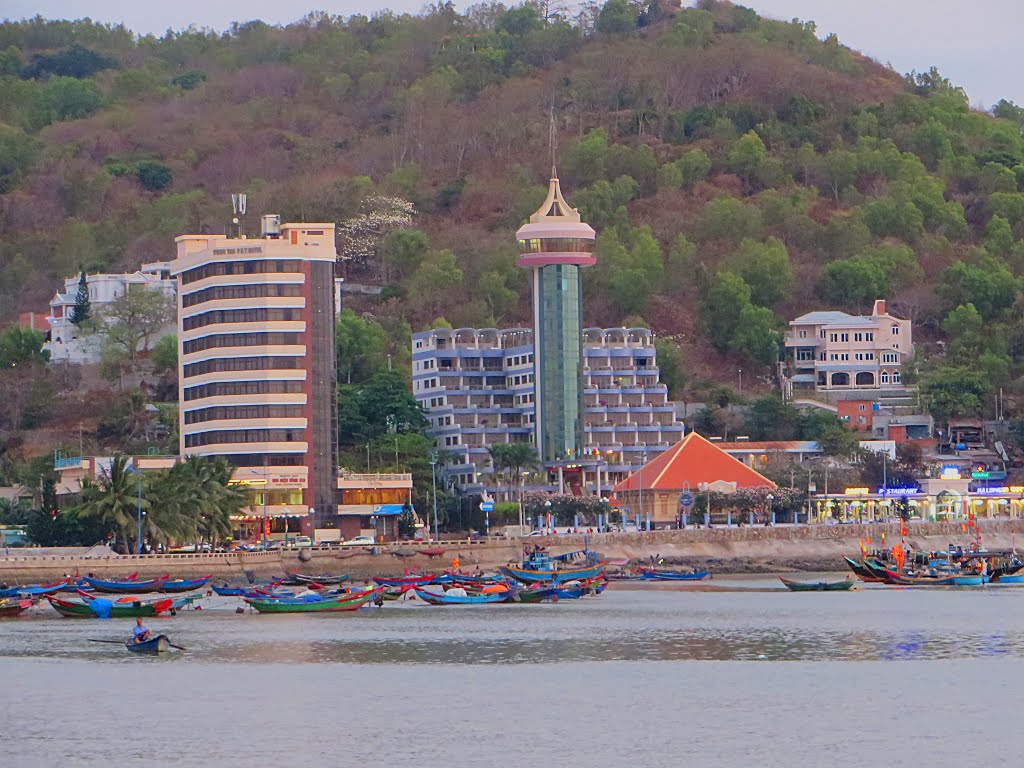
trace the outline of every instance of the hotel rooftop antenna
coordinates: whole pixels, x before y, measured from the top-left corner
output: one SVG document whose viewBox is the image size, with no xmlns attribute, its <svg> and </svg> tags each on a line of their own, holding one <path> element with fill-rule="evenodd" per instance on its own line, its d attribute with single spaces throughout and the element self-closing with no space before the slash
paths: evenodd
<svg viewBox="0 0 1024 768">
<path fill-rule="evenodd" d="M 231 196 L 233 215 L 231 226 L 229 231 L 232 237 L 245 239 L 243 223 L 246 212 L 247 200 L 247 195 L 244 193 L 233 193 Z"/>
</svg>

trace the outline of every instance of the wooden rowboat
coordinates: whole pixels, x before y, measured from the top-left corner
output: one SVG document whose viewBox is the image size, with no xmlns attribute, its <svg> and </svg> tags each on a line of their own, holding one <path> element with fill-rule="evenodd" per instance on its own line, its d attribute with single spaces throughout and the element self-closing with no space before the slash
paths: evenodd
<svg viewBox="0 0 1024 768">
<path fill-rule="evenodd" d="M 125 647 L 130 651 L 135 653 L 152 654 L 166 653 L 170 647 L 169 637 L 162 634 L 145 641 L 137 642 L 130 640 L 125 643 Z"/>
<path fill-rule="evenodd" d="M 176 593 L 192 591 L 204 588 L 213 575 L 209 575 L 198 579 L 189 580 L 185 579 L 169 581 L 165 581 L 160 590 L 165 593 Z"/>
<path fill-rule="evenodd" d="M 437 593 L 415 587 L 416 596 L 429 605 L 473 605 L 499 603 L 507 601 L 510 595 L 507 591 L 486 594 L 470 595 L 450 595 L 446 593 Z"/>
<path fill-rule="evenodd" d="M 849 580 L 834 582 L 801 582 L 791 580 L 779 577 L 783 584 L 791 591 L 798 592 L 821 591 L 847 591 L 851 589 L 854 584 L 854 580 Z"/>
<path fill-rule="evenodd" d="M 108 581 L 87 577 L 83 577 L 84 582 L 98 592 L 106 593 L 135 594 L 147 593 L 160 591 L 169 578 L 169 574 L 154 579 L 143 581 Z"/>
<path fill-rule="evenodd" d="M 200 597 L 198 596 L 190 596 L 174 598 L 163 598 L 146 601 L 136 601 L 129 603 L 113 603 L 110 607 L 110 618 L 130 618 L 155 616 L 168 611 L 183 608 Z M 83 600 L 69 600 L 49 594 L 47 598 L 53 608 L 64 617 L 77 618 L 97 618 L 98 614 L 90 604 L 95 598 L 90 600 L 88 595 L 82 594 Z"/>
<path fill-rule="evenodd" d="M 697 581 L 706 579 L 709 575 L 709 571 L 698 571 L 690 573 L 686 573 L 673 571 L 662 571 L 645 568 L 639 568 L 640 574 L 642 580 L 671 581 Z"/>
</svg>

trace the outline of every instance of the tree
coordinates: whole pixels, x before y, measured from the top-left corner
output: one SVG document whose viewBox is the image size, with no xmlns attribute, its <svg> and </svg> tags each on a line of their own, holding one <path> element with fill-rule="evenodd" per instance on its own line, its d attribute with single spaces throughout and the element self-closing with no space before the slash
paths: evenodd
<svg viewBox="0 0 1024 768">
<path fill-rule="evenodd" d="M 971 369 L 950 366 L 937 368 L 922 376 L 921 394 L 928 410 L 938 423 L 946 423 L 952 418 L 981 416 L 984 403 L 988 401 L 991 387 L 983 372 Z"/>
<path fill-rule="evenodd" d="M 410 274 L 416 270 L 425 258 L 429 250 L 429 239 L 425 233 L 414 229 L 400 229 L 388 233 L 384 237 L 380 247 L 380 260 L 385 269 L 384 277 L 385 281 L 395 277 L 401 278 Z"/>
<path fill-rule="evenodd" d="M 985 239 L 985 250 L 994 255 L 1005 258 L 1014 247 L 1014 236 L 1009 223 L 1006 218 L 996 215 L 991 218 L 986 228 Z"/>
<path fill-rule="evenodd" d="M 350 260 L 357 265 L 364 265 L 377 256 L 379 248 L 384 238 L 391 232 L 409 227 L 413 222 L 417 213 L 414 205 L 406 199 L 379 195 L 372 195 L 363 200 L 358 214 L 339 223 L 338 232 L 342 239 L 340 250 L 342 260 Z"/>
<path fill-rule="evenodd" d="M 597 17 L 596 29 L 599 33 L 607 35 L 625 35 L 635 30 L 637 21 L 637 15 L 631 8 L 627 0 L 607 0 Z"/>
<path fill-rule="evenodd" d="M 1001 261 L 985 255 L 976 265 L 961 261 L 946 268 L 942 273 L 937 291 L 948 307 L 955 307 L 960 305 L 973 304 L 984 319 L 990 320 L 1013 305 L 1018 288 L 1018 281 Z"/>
<path fill-rule="evenodd" d="M 386 434 L 421 433 L 428 426 L 423 408 L 412 395 L 405 374 L 396 370 L 380 370 L 361 385 L 339 385 L 339 445 L 347 447 L 361 446 Z"/>
<path fill-rule="evenodd" d="M 712 281 L 701 302 L 701 321 L 712 345 L 720 352 L 726 352 L 730 347 L 738 329 L 743 310 L 750 306 L 751 290 L 744 280 L 733 272 L 724 271 L 717 274 Z"/>
<path fill-rule="evenodd" d="M 107 529 L 120 537 L 126 552 L 132 551 L 129 547 L 129 532 L 136 528 L 138 510 L 147 511 L 150 506 L 149 500 L 143 496 L 139 502 L 139 476 L 132 471 L 129 462 L 129 457 L 118 454 L 113 457 L 109 468 L 100 474 L 95 483 L 83 483 L 82 493 L 83 503 L 80 508 L 81 515 L 101 522 Z"/>
<path fill-rule="evenodd" d="M 150 358 L 154 372 L 158 374 L 172 374 L 177 371 L 178 361 L 178 341 L 175 335 L 167 335 L 160 338 L 153 346 Z"/>
<path fill-rule="evenodd" d="M 779 321 L 770 309 L 749 304 L 741 310 L 738 324 L 732 339 L 732 346 L 752 359 L 766 365 L 771 365 L 778 362 L 781 338 L 777 328 Z"/>
<path fill-rule="evenodd" d="M 514 486 L 518 481 L 523 471 L 535 468 L 538 463 L 538 455 L 535 447 L 528 443 L 493 444 L 488 449 L 493 467 L 496 474 L 504 472 L 509 482 L 510 496 Z"/>
<path fill-rule="evenodd" d="M 86 274 L 83 269 L 80 274 L 75 301 L 69 320 L 75 325 L 79 327 L 91 317 L 91 304 Z"/>
<path fill-rule="evenodd" d="M 673 400 L 679 399 L 688 382 L 688 377 L 686 373 L 682 354 L 677 343 L 668 338 L 662 337 L 655 340 L 656 359 L 661 383 L 665 385 L 668 391 L 668 399 Z"/>
<path fill-rule="evenodd" d="M 758 169 L 767 157 L 767 150 L 760 136 L 752 130 L 735 141 L 728 154 L 728 162 L 731 168 L 743 178 L 745 188 L 749 190 L 751 176 L 756 173 Z"/>
<path fill-rule="evenodd" d="M 750 239 L 743 239 L 733 259 L 735 271 L 750 285 L 752 302 L 765 307 L 774 307 L 789 297 L 794 281 L 789 255 L 785 245 L 778 238 L 770 237 L 763 244 Z"/>
<path fill-rule="evenodd" d="M 141 286 L 128 285 L 124 292 L 111 302 L 98 319 L 98 330 L 103 336 L 104 344 L 110 346 L 131 363 L 137 361 L 139 355 L 148 352 L 153 338 L 175 321 L 175 309 L 172 300 L 160 291 Z"/>
<path fill-rule="evenodd" d="M 45 342 L 45 337 L 39 331 L 29 328 L 12 327 L 0 333 L 0 370 L 5 370 L 47 363 L 50 358 L 50 353 L 42 348 Z"/>
<path fill-rule="evenodd" d="M 761 212 L 756 206 L 750 205 L 734 197 L 720 196 L 707 203 L 702 214 L 701 232 L 704 239 L 727 239 L 739 242 L 745 238 L 760 238 L 763 223 Z"/>
<path fill-rule="evenodd" d="M 364 382 L 387 365 L 387 336 L 382 326 L 373 319 L 360 317 L 353 310 L 346 308 L 338 316 L 336 323 L 336 337 L 338 381 L 348 384 L 356 384 Z"/>
<path fill-rule="evenodd" d="M 173 172 L 166 164 L 153 160 L 147 160 L 139 163 L 136 169 L 136 176 L 140 184 L 149 191 L 160 191 L 170 186 L 173 180 Z"/>
<path fill-rule="evenodd" d="M 0 123 L 0 196 L 15 188 L 33 166 L 38 158 L 41 145 L 37 139 L 28 135 L 18 128 Z"/>
</svg>

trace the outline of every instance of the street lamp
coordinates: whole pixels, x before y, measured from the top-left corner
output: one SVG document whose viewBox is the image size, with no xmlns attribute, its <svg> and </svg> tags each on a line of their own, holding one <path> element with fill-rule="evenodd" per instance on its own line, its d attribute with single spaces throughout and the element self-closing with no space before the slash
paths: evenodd
<svg viewBox="0 0 1024 768">
<path fill-rule="evenodd" d="M 142 545 L 142 476 L 140 471 L 138 474 L 138 492 L 137 515 L 137 555 L 141 555 Z"/>
<path fill-rule="evenodd" d="M 431 453 L 430 463 L 432 468 L 433 505 L 434 527 L 434 540 L 439 542 L 438 525 L 437 503 L 436 482 L 436 466 L 438 462 L 438 458 L 436 453 Z"/>
<path fill-rule="evenodd" d="M 638 473 L 639 491 L 639 515 L 637 523 L 637 531 L 639 534 L 640 528 L 640 517 L 643 517 L 644 513 L 643 484 L 643 480 L 642 471 L 648 460 L 648 455 L 646 451 L 643 451 L 641 458 L 641 468 Z"/>
<path fill-rule="evenodd" d="M 771 525 L 774 526 L 776 521 L 775 520 L 775 515 L 774 510 L 772 505 L 774 498 L 773 494 L 768 494 L 766 498 L 768 505 L 768 514 L 771 521 Z"/>
</svg>

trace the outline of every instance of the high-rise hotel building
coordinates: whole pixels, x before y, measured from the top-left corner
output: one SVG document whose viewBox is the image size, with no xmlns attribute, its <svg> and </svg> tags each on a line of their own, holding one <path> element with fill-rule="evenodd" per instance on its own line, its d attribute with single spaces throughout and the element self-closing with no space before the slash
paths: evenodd
<svg viewBox="0 0 1024 768">
<path fill-rule="evenodd" d="M 334 527 L 337 490 L 336 377 L 334 330 L 334 269 L 336 258 L 334 223 L 281 223 L 277 216 L 263 216 L 260 238 L 249 239 L 219 235 L 183 235 L 176 238 L 177 257 L 170 267 L 178 279 L 179 409 L 180 453 L 184 456 L 224 456 L 236 467 L 235 480 L 250 488 L 250 515 L 270 518 L 273 531 L 288 530 L 312 535 L 314 527 Z"/>
</svg>

